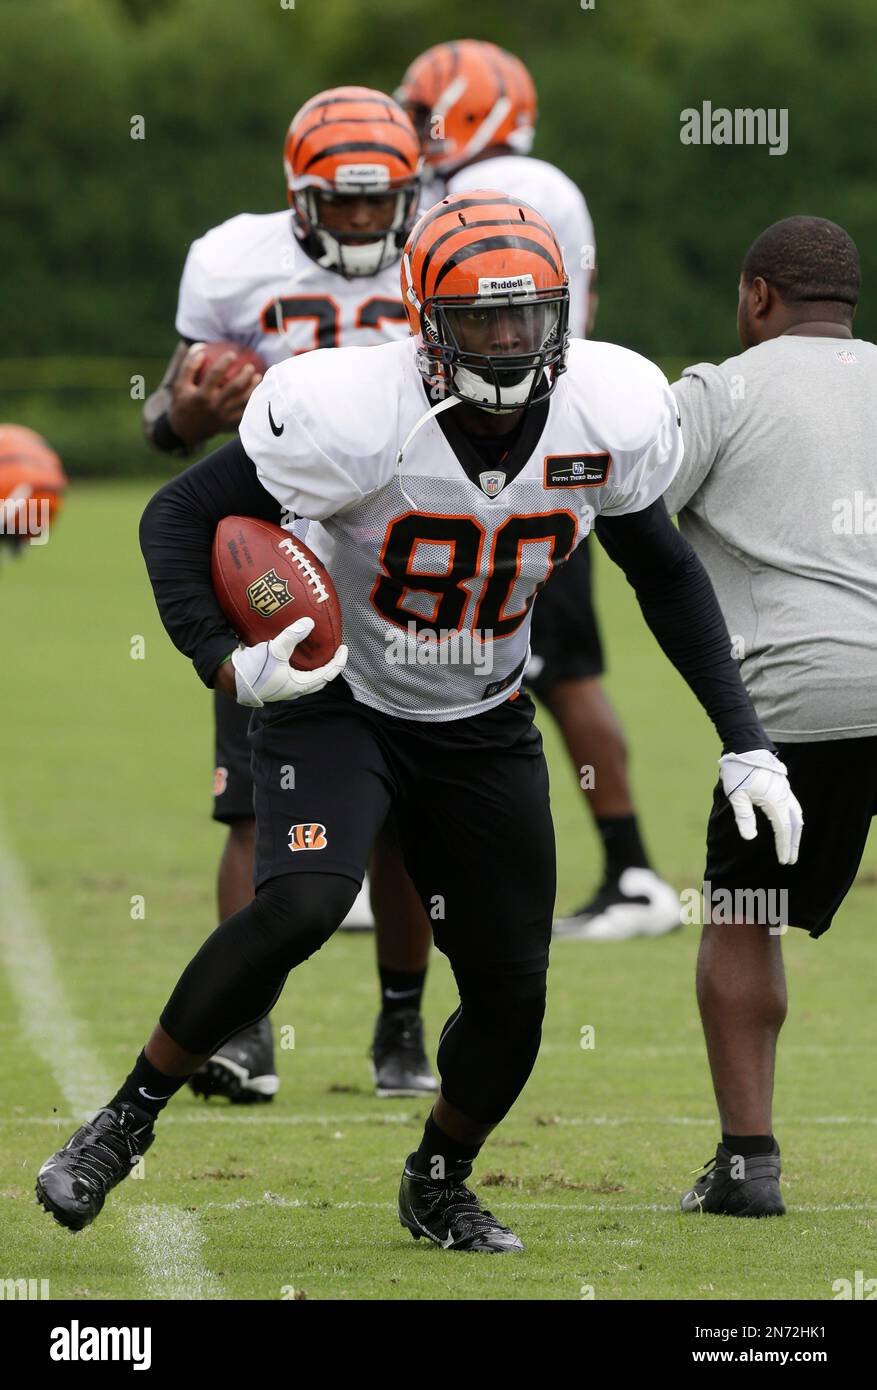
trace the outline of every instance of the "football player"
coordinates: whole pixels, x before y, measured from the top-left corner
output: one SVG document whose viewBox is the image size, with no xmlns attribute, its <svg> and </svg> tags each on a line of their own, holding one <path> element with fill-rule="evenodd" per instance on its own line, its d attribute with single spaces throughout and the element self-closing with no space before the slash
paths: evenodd
<svg viewBox="0 0 877 1390">
<path fill-rule="evenodd" d="M 714 721 L 732 779 L 741 755 L 760 750 L 755 797 L 772 819 L 779 859 L 792 862 L 797 854 L 796 802 L 740 680 L 716 597 L 694 552 L 670 522 L 661 499 L 683 456 L 678 412 L 663 373 L 641 356 L 614 345 L 568 340 L 568 284 L 557 239 L 540 213 L 499 191 L 478 190 L 449 196 L 418 221 L 403 255 L 402 284 L 413 338 L 365 351 L 355 347 L 297 357 L 272 368 L 249 400 L 238 437 L 164 486 L 143 514 L 141 540 L 163 623 L 202 677 L 252 709 L 257 831 L 256 898 L 218 927 L 186 968 L 133 1070 L 107 1106 L 42 1167 L 37 1186 L 39 1202 L 70 1230 L 85 1226 L 151 1142 L 158 1114 L 221 1040 L 273 1007 L 289 972 L 330 939 L 360 888 L 374 836 L 393 808 L 405 863 L 456 977 L 460 1004 L 445 1024 L 437 1056 L 442 1089 L 402 1175 L 398 1213 L 404 1227 L 446 1249 L 506 1254 L 523 1248 L 519 1237 L 483 1207 L 466 1183 L 479 1150 L 525 1085 L 539 1049 L 555 889 L 555 847 L 545 762 L 529 696 L 521 690 L 535 592 L 592 528 L 635 587 L 647 623 Z M 328 567 L 340 594 L 347 646 L 312 673 L 295 670 L 288 658 L 312 626 L 301 619 L 270 642 L 240 647 L 210 584 L 214 527 L 227 514 L 309 518 L 308 542 Z M 747 828 L 753 810 L 744 784 L 731 805 Z M 315 821 L 325 829 L 303 853 L 295 830 Z M 280 769 L 296 766 L 295 786 L 285 790 Z"/>
<path fill-rule="evenodd" d="M 19 554 L 26 543 L 43 544 L 48 538 L 49 528 L 61 509 L 67 481 L 60 459 L 43 437 L 27 427 L 15 424 L 0 424 L 0 556 Z"/>
<path fill-rule="evenodd" d="M 618 940 L 637 935 L 660 935 L 679 926 L 680 912 L 677 893 L 653 871 L 642 838 L 627 772 L 627 752 L 623 729 L 599 678 L 604 668 L 600 631 L 592 601 L 591 546 L 582 545 L 541 595 L 532 615 L 531 657 L 525 680 L 556 720 L 601 838 L 604 859 L 602 882 L 593 898 L 570 916 L 555 923 L 555 933 L 576 939 Z M 425 187 L 422 205 L 436 201 L 444 189 L 458 194 L 478 186 L 496 187 L 527 201 L 546 215 L 560 240 L 570 280 L 570 331 L 573 338 L 591 335 L 596 311 L 596 253 L 593 223 L 581 191 L 560 168 L 530 155 L 537 115 L 537 96 L 530 73 L 519 58 L 488 42 L 463 40 L 435 45 L 411 64 L 396 94 L 421 134 L 424 158 L 436 181 Z"/>
<path fill-rule="evenodd" d="M 229 341 L 257 350 L 268 365 L 316 348 L 376 344 L 408 336 L 408 325 L 399 292 L 398 262 L 418 206 L 420 158 L 417 138 L 407 117 L 391 98 L 366 88 L 342 87 L 320 93 L 305 104 L 292 121 L 285 141 L 284 162 L 290 211 L 233 217 L 193 243 L 182 275 L 176 324 L 180 339 L 161 384 L 144 408 L 144 428 L 153 445 L 174 454 L 185 453 L 214 435 L 238 427 L 245 404 L 261 377 L 250 365 L 225 381 L 234 357 L 230 351 L 202 372 L 203 343 Z M 376 937 L 382 1001 L 372 1046 L 378 1095 L 432 1092 L 437 1087 L 425 1054 L 419 1007 L 431 937 L 427 923 L 409 934 L 398 932 L 393 916 L 384 913 L 385 928 Z M 217 877 L 220 920 L 244 906 L 252 896 L 255 825 L 248 739 L 249 712 L 219 691 L 214 692 L 216 744 L 213 818 L 229 827 Z M 271 1100 L 278 1089 L 270 1021 L 266 1019 L 226 1043 L 191 1083 L 198 1095 L 222 1094 L 234 1102 Z M 411 886 L 406 882 L 401 889 L 420 909 Z"/>
</svg>

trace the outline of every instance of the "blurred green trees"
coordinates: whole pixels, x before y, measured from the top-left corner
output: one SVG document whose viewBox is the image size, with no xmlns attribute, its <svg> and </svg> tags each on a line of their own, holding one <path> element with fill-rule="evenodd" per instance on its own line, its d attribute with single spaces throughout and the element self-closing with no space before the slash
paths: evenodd
<svg viewBox="0 0 877 1390">
<path fill-rule="evenodd" d="M 141 362 L 149 390 L 171 344 L 178 279 L 189 241 L 240 210 L 269 211 L 285 205 L 280 153 L 286 125 L 301 101 L 324 86 L 351 81 L 393 90 L 410 58 L 433 42 L 460 36 L 487 37 L 521 54 L 534 74 L 542 105 L 535 154 L 558 163 L 582 186 L 595 217 L 601 276 L 599 334 L 656 357 L 720 357 L 733 351 L 736 280 L 744 249 L 765 224 L 794 212 L 812 212 L 841 221 L 859 242 L 865 287 L 859 332 L 874 337 L 873 269 L 877 260 L 877 111 L 873 78 L 877 25 L 875 0 L 721 0 L 595 0 L 591 10 L 572 0 L 424 4 L 422 0 L 263 0 L 44 0 L 29 6 L 0 2 L 0 235 L 5 333 L 2 358 L 103 357 L 119 360 L 51 399 L 40 386 L 42 426 L 64 453 L 65 418 L 73 449 L 72 468 L 89 468 L 89 391 L 114 393 L 113 419 L 137 418 L 139 404 L 128 401 L 130 361 Z M 765 147 L 682 146 L 679 113 L 706 100 L 716 107 L 787 107 L 790 151 L 776 158 Z M 135 430 L 117 437 L 106 458 L 96 437 L 90 460 L 93 468 L 144 466 Z M 20 414 L 30 385 L 27 365 L 0 362 L 5 419 Z M 134 118 L 143 117 L 145 139 L 131 139 Z"/>
</svg>

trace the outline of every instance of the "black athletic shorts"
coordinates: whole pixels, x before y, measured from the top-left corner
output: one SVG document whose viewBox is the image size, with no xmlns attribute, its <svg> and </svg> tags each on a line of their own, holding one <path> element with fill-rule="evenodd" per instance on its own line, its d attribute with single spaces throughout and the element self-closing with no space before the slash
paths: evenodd
<svg viewBox="0 0 877 1390">
<path fill-rule="evenodd" d="M 231 696 L 214 689 L 215 758 L 213 819 L 227 824 L 240 819 L 253 817 L 253 785 L 251 769 L 251 752 L 248 737 L 251 709 L 239 703 Z"/>
<path fill-rule="evenodd" d="M 251 729 L 257 827 L 255 883 L 297 871 L 341 874 L 362 883 L 374 838 L 393 811 L 404 861 L 432 923 L 436 945 L 458 965 L 513 974 L 544 970 L 547 964 L 555 895 L 555 847 L 545 760 L 531 700 L 523 692 L 485 713 L 459 720 L 427 723 L 390 717 L 355 701 L 347 685 L 340 676 L 317 694 L 257 710 Z"/>
<path fill-rule="evenodd" d="M 600 635 L 592 599 L 592 568 L 590 552 L 593 541 L 589 537 L 574 550 L 569 560 L 552 575 L 534 602 L 530 639 L 531 659 L 525 675 L 526 684 L 540 697 L 559 681 L 599 676 L 604 668 Z"/>
<path fill-rule="evenodd" d="M 856 877 L 873 817 L 877 814 L 877 736 L 806 743 L 778 744 L 778 756 L 787 767 L 790 784 L 803 809 L 804 825 L 798 861 L 795 866 L 781 866 L 776 859 L 772 828 L 761 811 L 757 811 L 758 834 L 756 840 L 744 841 L 737 830 L 731 806 L 718 783 L 708 824 L 705 878 L 713 897 L 717 890 L 773 890 L 774 898 L 761 898 L 762 903 L 778 902 L 779 891 L 786 890 L 788 911 L 784 924 L 805 929 L 815 938 L 825 933 Z"/>
</svg>

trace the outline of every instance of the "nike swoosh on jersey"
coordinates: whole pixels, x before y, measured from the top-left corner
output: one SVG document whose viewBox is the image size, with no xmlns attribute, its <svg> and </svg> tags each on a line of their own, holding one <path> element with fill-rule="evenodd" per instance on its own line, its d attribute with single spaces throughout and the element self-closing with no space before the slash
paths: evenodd
<svg viewBox="0 0 877 1390">
<path fill-rule="evenodd" d="M 269 424 L 273 434 L 277 437 L 281 436 L 285 429 L 285 423 L 280 425 L 279 427 L 275 424 L 271 410 L 271 405 L 269 401 L 268 406 L 268 412 Z"/>
</svg>

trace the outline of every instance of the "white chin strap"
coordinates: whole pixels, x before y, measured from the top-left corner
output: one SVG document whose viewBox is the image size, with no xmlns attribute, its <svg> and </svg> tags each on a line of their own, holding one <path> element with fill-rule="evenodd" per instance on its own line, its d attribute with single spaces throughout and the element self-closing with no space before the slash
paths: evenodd
<svg viewBox="0 0 877 1390">
<path fill-rule="evenodd" d="M 523 405 L 527 402 L 536 376 L 536 371 L 526 373 L 522 381 L 513 385 L 499 386 L 498 393 L 501 406 L 496 406 L 497 388 L 472 370 L 462 367 L 456 367 L 453 373 L 454 384 L 461 396 L 482 408 L 488 413 L 502 413 L 503 409 Z"/>
<path fill-rule="evenodd" d="M 413 510 L 418 510 L 418 504 L 406 493 L 402 479 L 402 465 L 405 452 L 420 429 L 430 420 L 444 411 L 451 408 L 459 403 L 459 397 L 448 395 L 427 410 L 416 422 L 407 435 L 397 454 L 396 463 L 396 475 L 402 496 Z"/>
<path fill-rule="evenodd" d="M 316 234 L 323 249 L 323 254 L 317 262 L 323 268 L 337 270 L 354 277 L 375 275 L 395 258 L 395 252 L 391 244 L 393 237 L 392 232 L 384 235 L 378 240 L 372 242 L 342 245 L 336 238 L 322 229 L 317 229 Z"/>
</svg>

